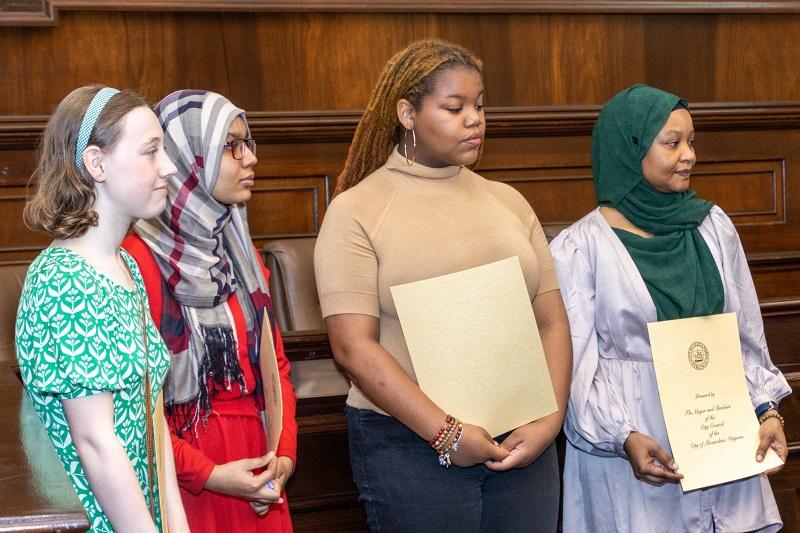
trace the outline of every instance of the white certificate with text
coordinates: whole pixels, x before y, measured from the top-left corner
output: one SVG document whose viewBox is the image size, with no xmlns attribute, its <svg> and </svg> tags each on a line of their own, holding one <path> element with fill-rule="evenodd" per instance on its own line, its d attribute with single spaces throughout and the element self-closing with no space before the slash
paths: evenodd
<svg viewBox="0 0 800 533">
<path fill-rule="evenodd" d="M 759 426 L 747 388 L 737 321 L 735 313 L 649 323 L 648 327 L 660 398 L 673 457 L 684 477 L 681 481 L 682 490 L 688 491 L 750 477 L 782 464 L 781 459 L 770 449 L 760 464 L 755 459 L 759 441 Z"/>
</svg>

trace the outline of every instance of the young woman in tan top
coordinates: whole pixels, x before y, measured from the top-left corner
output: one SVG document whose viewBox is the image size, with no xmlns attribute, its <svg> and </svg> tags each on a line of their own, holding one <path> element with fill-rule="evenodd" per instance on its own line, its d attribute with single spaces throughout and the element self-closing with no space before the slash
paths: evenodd
<svg viewBox="0 0 800 533">
<path fill-rule="evenodd" d="M 510 186 L 486 180 L 465 167 L 477 163 L 485 131 L 481 63 L 466 49 L 440 41 L 418 41 L 393 57 L 387 64 L 358 127 L 332 202 L 320 232 L 314 257 L 318 289 L 334 355 L 352 379 L 347 411 L 351 462 L 371 531 L 555 531 L 558 511 L 559 477 L 553 440 L 561 427 L 572 372 L 569 328 L 552 261 L 541 226 L 527 201 Z M 482 428 L 450 417 L 419 389 L 389 287 L 454 272 L 514 256 L 519 257 L 543 343 L 560 411 L 498 437 L 499 444 Z M 459 468 L 441 468 L 436 455 L 448 459 Z"/>
</svg>

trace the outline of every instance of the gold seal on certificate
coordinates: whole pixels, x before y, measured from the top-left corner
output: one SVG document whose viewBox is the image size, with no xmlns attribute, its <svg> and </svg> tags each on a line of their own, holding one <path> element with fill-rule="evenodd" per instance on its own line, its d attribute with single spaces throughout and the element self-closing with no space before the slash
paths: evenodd
<svg viewBox="0 0 800 533">
<path fill-rule="evenodd" d="M 698 341 L 699 342 L 694 342 L 689 346 L 688 355 L 690 363 L 695 370 L 701 370 L 705 369 L 709 361 L 709 353 L 707 348 L 703 343 Z"/>
<path fill-rule="evenodd" d="M 737 320 L 734 313 L 708 316 L 650 323 L 648 327 L 660 398 L 672 453 L 684 477 L 681 481 L 682 489 L 687 491 L 728 482 L 759 474 L 783 463 L 770 448 L 761 464 L 755 458 L 759 440 L 759 426 L 746 384 Z"/>
</svg>

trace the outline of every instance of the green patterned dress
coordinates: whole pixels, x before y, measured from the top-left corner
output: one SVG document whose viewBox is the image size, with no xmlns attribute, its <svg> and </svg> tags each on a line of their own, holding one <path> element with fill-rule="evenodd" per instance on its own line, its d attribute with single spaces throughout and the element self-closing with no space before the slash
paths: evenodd
<svg viewBox="0 0 800 533">
<path fill-rule="evenodd" d="M 153 480 L 156 495 L 149 495 L 145 425 L 143 345 L 140 299 L 146 293 L 136 262 L 123 250 L 122 255 L 134 277 L 137 289 L 129 290 L 98 272 L 79 255 L 65 248 L 52 247 L 44 250 L 29 268 L 19 305 L 16 324 L 16 343 L 17 355 L 25 387 L 88 516 L 93 532 L 110 532 L 114 530 L 91 490 L 70 435 L 61 401 L 109 391 L 113 397 L 115 430 L 132 464 L 147 502 L 155 496 L 156 524 L 160 524 L 157 481 Z M 156 400 L 169 366 L 169 354 L 147 309 L 148 353 L 152 403 Z"/>
</svg>

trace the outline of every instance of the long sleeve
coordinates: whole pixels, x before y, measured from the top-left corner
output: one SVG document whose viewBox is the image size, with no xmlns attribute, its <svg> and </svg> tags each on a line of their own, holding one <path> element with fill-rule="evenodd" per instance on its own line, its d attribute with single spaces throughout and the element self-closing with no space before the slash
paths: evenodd
<svg viewBox="0 0 800 533">
<path fill-rule="evenodd" d="M 791 389 L 783 375 L 771 360 L 766 342 L 758 298 L 740 239 L 732 222 L 721 210 L 715 209 L 713 213 L 717 235 L 723 250 L 723 265 L 725 284 L 727 311 L 735 311 L 737 315 L 746 378 L 751 399 L 754 407 L 769 401 L 777 401 L 791 393 Z"/>
<path fill-rule="evenodd" d="M 216 464 L 201 451 L 193 447 L 185 440 L 177 436 L 174 432 L 170 423 L 170 434 L 173 450 L 177 479 L 180 487 L 195 495 L 200 494 L 204 489 L 206 483 L 215 465 Z"/>
<path fill-rule="evenodd" d="M 635 430 L 626 407 L 606 374 L 601 364 L 597 339 L 596 318 L 595 276 L 589 262 L 569 233 L 565 231 L 550 245 L 565 306 L 569 317 L 573 349 L 573 376 L 567 416 L 567 435 L 575 446 L 589 453 L 604 456 L 619 455 L 625 457 L 623 446 L 630 432 Z"/>
</svg>

